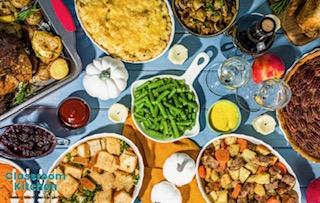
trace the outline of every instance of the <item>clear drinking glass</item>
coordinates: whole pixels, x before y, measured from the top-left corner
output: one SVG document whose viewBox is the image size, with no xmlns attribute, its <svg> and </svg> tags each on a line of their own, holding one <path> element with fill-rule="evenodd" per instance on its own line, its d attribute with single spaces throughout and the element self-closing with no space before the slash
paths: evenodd
<svg viewBox="0 0 320 203">
<path fill-rule="evenodd" d="M 282 108 L 286 106 L 289 102 L 291 98 L 291 90 L 289 86 L 282 80 L 278 79 L 270 79 L 265 81 L 260 84 L 255 84 L 252 80 L 245 86 L 237 90 L 236 99 L 237 97 L 237 102 L 242 109 L 253 112 L 258 111 L 262 108 L 261 107 L 267 110 L 274 111 Z"/>
<path fill-rule="evenodd" d="M 292 94 L 290 88 L 287 83 L 286 84 L 283 80 L 277 79 L 271 79 L 263 82 L 256 93 L 255 92 L 254 99 L 257 104 L 266 109 L 272 111 L 283 108 L 284 107 L 288 104 L 291 99 Z"/>
<path fill-rule="evenodd" d="M 215 64 L 208 72 L 206 78 L 206 83 L 210 91 L 219 96 L 223 96 L 224 95 L 232 92 L 246 84 L 251 77 L 251 67 L 249 62 L 244 59 L 240 57 L 231 57 L 223 62 L 222 64 Z"/>
</svg>

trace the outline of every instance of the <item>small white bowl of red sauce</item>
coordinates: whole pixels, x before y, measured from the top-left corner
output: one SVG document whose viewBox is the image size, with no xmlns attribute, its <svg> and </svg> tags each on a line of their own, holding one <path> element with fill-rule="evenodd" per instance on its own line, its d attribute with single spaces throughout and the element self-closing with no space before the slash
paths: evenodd
<svg viewBox="0 0 320 203">
<path fill-rule="evenodd" d="M 62 101 L 58 109 L 58 116 L 61 123 L 66 127 L 72 129 L 76 129 L 84 127 L 89 121 L 90 119 L 91 111 L 89 106 L 87 102 L 83 99 L 79 97 L 69 97 Z"/>
</svg>

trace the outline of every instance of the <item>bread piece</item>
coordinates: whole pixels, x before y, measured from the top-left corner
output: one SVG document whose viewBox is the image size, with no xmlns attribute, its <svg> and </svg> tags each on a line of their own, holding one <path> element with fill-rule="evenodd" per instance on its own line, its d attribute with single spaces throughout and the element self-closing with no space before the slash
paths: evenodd
<svg viewBox="0 0 320 203">
<path fill-rule="evenodd" d="M 119 191 L 121 192 L 117 192 L 114 196 L 114 203 L 130 203 L 132 198 L 128 193 L 124 191 Z"/>
<path fill-rule="evenodd" d="M 113 174 L 115 174 L 115 178 L 114 187 L 115 187 L 117 191 L 123 190 L 123 189 L 128 192 L 132 189 L 134 185 L 134 181 L 133 177 L 129 174 L 121 171 L 117 171 Z"/>
<path fill-rule="evenodd" d="M 110 137 L 111 138 L 107 138 L 105 139 L 106 147 L 107 151 L 112 154 L 116 155 L 120 155 L 121 153 L 121 141 L 119 139 Z"/>
<path fill-rule="evenodd" d="M 82 157 L 86 158 L 90 157 L 90 152 L 89 145 L 86 143 L 82 143 L 84 144 L 79 145 L 77 148 L 78 155 Z"/>
<path fill-rule="evenodd" d="M 102 191 L 98 191 L 95 196 L 94 201 L 94 203 L 113 203 L 112 198 L 112 190 L 110 189 L 111 190 Z"/>
<path fill-rule="evenodd" d="M 298 16 L 297 17 L 297 22 L 299 26 L 304 32 L 308 37 L 313 38 L 320 37 L 320 0 L 306 0 Z"/>
<path fill-rule="evenodd" d="M 90 152 L 90 156 L 95 156 L 98 152 L 102 150 L 102 147 L 99 139 L 94 139 L 96 140 L 91 140 L 86 143 L 89 145 Z"/>
<path fill-rule="evenodd" d="M 66 174 L 65 179 L 59 180 L 57 182 L 57 189 L 59 193 L 60 194 L 64 197 L 67 198 L 71 198 L 72 196 L 77 190 L 79 186 L 79 184 L 77 180 L 71 176 Z"/>
<path fill-rule="evenodd" d="M 125 150 L 120 156 L 120 165 L 119 169 L 128 173 L 133 173 L 137 165 L 137 157 L 133 152 Z"/>
<path fill-rule="evenodd" d="M 77 179 L 81 179 L 82 174 L 83 170 L 83 169 L 67 164 L 66 166 L 65 164 L 65 168 L 64 173 L 67 174 L 71 175 L 72 176 Z"/>
<path fill-rule="evenodd" d="M 107 152 L 103 151 L 100 151 L 98 154 L 96 162 L 94 165 L 94 167 L 96 167 L 105 171 L 112 173 L 116 170 L 119 164 L 118 163 L 119 161 L 112 155 Z"/>
<path fill-rule="evenodd" d="M 102 186 L 103 190 L 105 190 L 105 191 L 113 188 L 115 179 L 113 174 L 108 172 L 104 172 L 103 174 L 100 174 L 94 171 L 89 174 L 89 175 L 96 183 Z"/>
</svg>

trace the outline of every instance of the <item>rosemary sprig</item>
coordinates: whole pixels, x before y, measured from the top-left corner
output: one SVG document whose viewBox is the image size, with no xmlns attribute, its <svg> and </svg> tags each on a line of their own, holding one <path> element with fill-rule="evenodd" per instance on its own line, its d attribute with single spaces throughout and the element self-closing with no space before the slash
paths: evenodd
<svg viewBox="0 0 320 203">
<path fill-rule="evenodd" d="M 277 14 L 281 14 L 282 12 L 286 10 L 291 0 L 279 0 L 275 1 L 274 3 L 272 3 L 270 7 L 273 12 L 273 13 Z"/>
<path fill-rule="evenodd" d="M 23 22 L 24 21 L 31 15 L 36 12 L 40 10 L 41 9 L 37 8 L 37 4 L 35 3 L 32 7 L 22 11 L 18 13 L 17 19 L 19 22 Z"/>
<path fill-rule="evenodd" d="M 17 91 L 15 95 L 13 101 L 14 99 L 13 104 L 14 106 L 18 105 L 24 102 L 25 100 L 26 102 L 27 97 L 33 95 L 34 93 L 34 92 L 31 87 L 27 83 L 21 82 L 20 82 L 17 88 Z"/>
</svg>

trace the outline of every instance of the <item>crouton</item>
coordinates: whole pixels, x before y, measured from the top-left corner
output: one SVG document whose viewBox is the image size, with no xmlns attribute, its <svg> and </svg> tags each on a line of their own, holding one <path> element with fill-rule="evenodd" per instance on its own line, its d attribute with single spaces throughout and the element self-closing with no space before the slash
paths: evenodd
<svg viewBox="0 0 320 203">
<path fill-rule="evenodd" d="M 101 147 L 102 150 L 106 150 L 106 143 L 105 139 L 101 139 L 100 141 Z"/>
<path fill-rule="evenodd" d="M 114 187 L 115 187 L 117 191 L 123 190 L 123 189 L 128 192 L 131 190 L 134 185 L 134 181 L 133 177 L 129 174 L 121 171 L 117 171 L 114 173 L 115 175 Z"/>
<path fill-rule="evenodd" d="M 91 181 L 87 178 L 82 178 L 80 181 L 81 186 L 85 188 L 90 191 L 94 191 L 96 189 L 96 185 Z"/>
<path fill-rule="evenodd" d="M 111 138 L 106 138 L 105 140 L 106 144 L 106 148 L 109 153 L 116 155 L 120 155 L 121 153 L 121 143 L 119 139 L 110 137 Z"/>
<path fill-rule="evenodd" d="M 120 156 L 120 165 L 119 169 L 128 173 L 133 173 L 137 165 L 137 157 L 133 152 L 125 150 Z"/>
<path fill-rule="evenodd" d="M 77 152 L 79 156 L 86 158 L 90 157 L 90 152 L 89 145 L 86 143 L 82 144 L 77 147 Z"/>
<path fill-rule="evenodd" d="M 132 198 L 128 193 L 124 191 L 120 191 L 120 192 L 115 193 L 114 198 L 114 203 L 130 203 Z"/>
<path fill-rule="evenodd" d="M 98 152 L 102 150 L 101 143 L 100 145 L 100 140 L 96 139 L 97 140 L 91 140 L 86 143 L 89 145 L 90 152 L 90 156 L 95 156 Z"/>
<path fill-rule="evenodd" d="M 73 157 L 72 160 L 73 163 L 80 164 L 84 166 L 87 166 L 89 162 L 89 158 L 81 157 Z"/>
<path fill-rule="evenodd" d="M 108 172 L 113 173 L 116 169 L 115 170 L 117 159 L 116 161 L 115 157 L 107 152 L 103 151 L 100 151 L 98 154 L 96 164 L 95 162 L 94 167 L 96 167 L 100 169 L 104 170 Z"/>
<path fill-rule="evenodd" d="M 94 199 L 94 203 L 110 203 L 114 202 L 112 200 L 112 190 L 110 189 L 111 190 L 103 191 L 98 191 L 95 195 Z"/>
<path fill-rule="evenodd" d="M 70 175 L 66 175 L 65 179 L 58 180 L 57 183 L 57 190 L 63 197 L 67 198 L 71 198 L 72 196 L 77 190 L 79 186 L 79 184 L 77 180 L 71 176 Z"/>
<path fill-rule="evenodd" d="M 108 172 L 104 172 L 103 174 L 100 174 L 94 171 L 88 175 L 98 184 L 101 185 L 103 190 L 105 191 L 113 188 L 115 179 L 113 174 Z"/>
<path fill-rule="evenodd" d="M 83 169 L 67 164 L 65 166 L 65 171 L 64 169 L 65 174 L 68 174 L 72 176 L 77 179 L 81 179 Z"/>
</svg>

